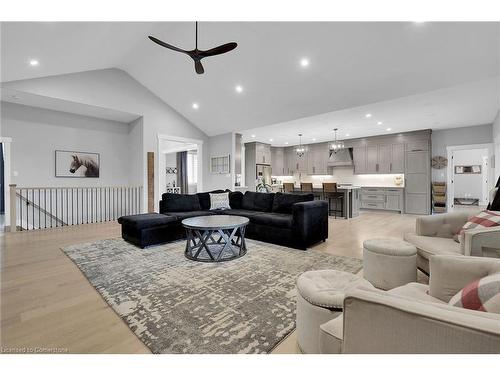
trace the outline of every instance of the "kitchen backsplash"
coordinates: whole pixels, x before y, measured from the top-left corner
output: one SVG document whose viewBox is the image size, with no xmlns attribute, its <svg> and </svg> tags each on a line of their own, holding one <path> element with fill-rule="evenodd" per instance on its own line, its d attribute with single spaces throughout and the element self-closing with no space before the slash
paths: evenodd
<svg viewBox="0 0 500 375">
<path fill-rule="evenodd" d="M 333 182 L 351 184 L 358 186 L 388 187 L 397 186 L 395 182 L 397 176 L 401 177 L 404 182 L 404 174 L 367 174 L 355 175 L 352 168 L 348 167 L 344 168 L 336 167 L 334 171 L 333 175 L 316 175 L 296 174 L 293 176 L 272 176 L 282 182 L 293 182 L 297 184 L 301 182 L 311 182 L 319 185 L 324 182 Z M 401 187 L 405 184 L 398 186 Z"/>
</svg>

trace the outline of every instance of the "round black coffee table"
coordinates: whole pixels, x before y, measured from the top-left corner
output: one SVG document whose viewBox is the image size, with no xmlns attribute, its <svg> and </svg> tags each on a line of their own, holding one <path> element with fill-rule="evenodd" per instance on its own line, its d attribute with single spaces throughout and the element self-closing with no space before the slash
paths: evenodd
<svg viewBox="0 0 500 375">
<path fill-rule="evenodd" d="M 246 226 L 249 222 L 249 219 L 241 216 L 221 215 L 215 215 L 211 216 L 199 216 L 182 220 L 182 225 L 186 228 L 187 238 L 185 251 L 185 255 L 188 259 L 205 262 L 219 262 L 231 260 L 238 258 L 246 254 L 245 232 Z"/>
</svg>

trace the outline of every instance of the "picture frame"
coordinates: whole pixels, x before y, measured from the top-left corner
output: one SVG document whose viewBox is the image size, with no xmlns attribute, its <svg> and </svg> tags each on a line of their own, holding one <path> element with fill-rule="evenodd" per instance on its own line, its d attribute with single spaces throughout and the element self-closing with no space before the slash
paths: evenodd
<svg viewBox="0 0 500 375">
<path fill-rule="evenodd" d="M 55 177 L 60 178 L 100 178 L 100 154 L 92 152 L 73 151 L 67 150 L 55 150 Z"/>
</svg>

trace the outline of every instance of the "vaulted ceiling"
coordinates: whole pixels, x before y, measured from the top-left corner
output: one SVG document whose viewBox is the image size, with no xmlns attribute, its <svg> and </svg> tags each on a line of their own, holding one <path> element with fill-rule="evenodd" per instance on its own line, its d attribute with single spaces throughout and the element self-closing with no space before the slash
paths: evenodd
<svg viewBox="0 0 500 375">
<path fill-rule="evenodd" d="M 39 23 L 2 23 L 1 48 L 1 82 L 114 67 L 123 69 L 210 136 L 236 130 L 252 129 L 330 112 L 365 106 L 452 87 L 468 87 L 464 83 L 493 80 L 500 76 L 500 23 L 381 23 L 233 22 L 229 23 L 211 22 L 199 24 L 199 48 L 204 49 L 235 40 L 239 48 L 226 54 L 204 60 L 205 75 L 197 75 L 190 57 L 160 47 L 147 39 L 149 34 L 184 49 L 194 49 L 194 22 L 120 23 L 70 23 L 43 22 Z M 484 90 L 476 87 L 474 101 L 490 98 L 487 116 L 474 116 L 486 112 L 474 110 L 469 121 L 484 122 L 500 99 L 490 97 L 496 90 L 486 83 Z M 456 99 L 438 121 L 444 126 L 452 121 L 453 106 L 464 109 L 471 96 L 454 94 Z M 299 62 L 306 57 L 310 64 L 304 68 Z M 30 66 L 30 59 L 39 60 L 39 66 Z M 243 87 L 241 94 L 235 91 L 236 84 Z M 422 123 L 421 127 L 431 127 L 432 122 Z M 199 109 L 192 109 L 192 103 L 198 103 Z M 425 104 L 425 97 L 418 100 Z"/>
</svg>

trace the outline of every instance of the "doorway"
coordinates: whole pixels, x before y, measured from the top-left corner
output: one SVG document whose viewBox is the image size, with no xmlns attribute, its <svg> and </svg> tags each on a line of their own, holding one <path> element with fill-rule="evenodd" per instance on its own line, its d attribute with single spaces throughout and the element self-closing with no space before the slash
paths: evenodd
<svg viewBox="0 0 500 375">
<path fill-rule="evenodd" d="M 157 169 L 156 180 L 158 196 L 157 202 L 161 199 L 161 195 L 166 192 L 181 194 L 193 194 L 203 190 L 203 168 L 201 168 L 203 160 L 203 154 L 202 147 L 203 141 L 199 140 L 169 136 L 165 135 L 158 135 L 157 163 L 158 167 Z"/>
<path fill-rule="evenodd" d="M 483 144 L 479 145 L 469 145 L 448 147 L 448 193 L 447 202 L 451 210 L 475 210 L 484 209 L 488 203 L 488 194 L 493 185 L 493 172 L 491 160 L 493 153 L 493 146 L 490 144 Z"/>
</svg>

